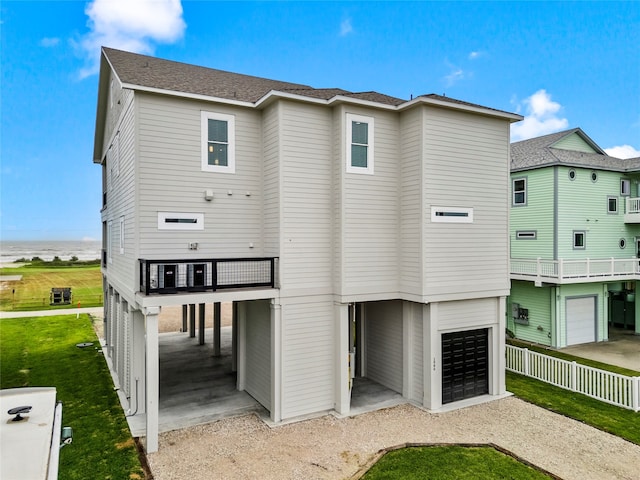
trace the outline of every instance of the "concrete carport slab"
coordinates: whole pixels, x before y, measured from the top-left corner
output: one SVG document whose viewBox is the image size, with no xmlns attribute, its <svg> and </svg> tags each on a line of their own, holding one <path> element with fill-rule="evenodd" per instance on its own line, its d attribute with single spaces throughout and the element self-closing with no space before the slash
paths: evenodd
<svg viewBox="0 0 640 480">
<path fill-rule="evenodd" d="M 634 331 L 630 330 L 614 329 L 609 328 L 609 340 L 604 342 L 591 343 L 571 346 L 561 349 L 562 352 L 588 359 L 633 370 L 640 372 L 640 335 L 635 335 Z"/>
</svg>

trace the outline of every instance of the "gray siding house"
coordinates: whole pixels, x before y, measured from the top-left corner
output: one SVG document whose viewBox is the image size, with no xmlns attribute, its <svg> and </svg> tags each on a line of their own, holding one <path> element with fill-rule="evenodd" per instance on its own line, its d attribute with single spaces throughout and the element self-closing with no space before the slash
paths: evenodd
<svg viewBox="0 0 640 480">
<path fill-rule="evenodd" d="M 103 168 L 103 260 L 106 351 L 127 401 L 145 418 L 147 452 L 158 450 L 159 349 L 158 315 L 162 307 L 182 304 L 184 312 L 206 305 L 233 302 L 233 354 L 237 361 L 237 389 L 246 391 L 267 409 L 273 422 L 332 411 L 348 416 L 353 384 L 362 376 L 396 392 L 415 404 L 437 411 L 505 395 L 504 362 L 505 300 L 509 293 L 509 126 L 521 116 L 436 95 L 423 95 L 408 101 L 373 92 L 358 93 L 263 79 L 103 48 L 99 84 L 94 159 Z"/>
</svg>

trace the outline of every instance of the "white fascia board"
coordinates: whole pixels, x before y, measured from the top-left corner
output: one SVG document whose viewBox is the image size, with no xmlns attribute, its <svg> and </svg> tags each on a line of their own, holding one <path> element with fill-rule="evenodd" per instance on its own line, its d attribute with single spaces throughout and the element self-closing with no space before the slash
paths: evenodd
<svg viewBox="0 0 640 480">
<path fill-rule="evenodd" d="M 414 99 L 399 106 L 400 110 L 419 104 L 424 104 L 447 108 L 457 110 L 461 110 L 480 114 L 490 116 L 509 119 L 512 123 L 520 121 L 524 119 L 524 117 L 517 114 L 495 110 L 487 108 L 479 107 L 444 101 L 436 99 L 423 97 L 416 97 Z"/>
<path fill-rule="evenodd" d="M 396 106 L 390 105 L 339 95 L 333 97 L 327 100 L 318 98 L 272 90 L 256 102 L 255 106 L 258 107 L 262 106 L 277 98 L 294 100 L 303 102 L 312 103 L 329 106 L 336 103 L 347 103 L 360 105 L 379 109 L 394 110 L 398 109 Z"/>
<path fill-rule="evenodd" d="M 346 103 L 359 105 L 381 109 L 396 111 L 399 110 L 399 106 L 389 105 L 372 101 L 359 99 L 354 98 L 340 95 L 338 95 L 331 98 L 328 102 L 328 104 L 339 103 Z"/>
<path fill-rule="evenodd" d="M 230 105 L 246 107 L 255 107 L 254 103 L 223 98 L 191 93 L 147 87 L 133 84 L 122 84 L 122 88 L 126 88 L 138 91 L 163 95 L 186 98 L 211 102 L 221 103 Z"/>
</svg>

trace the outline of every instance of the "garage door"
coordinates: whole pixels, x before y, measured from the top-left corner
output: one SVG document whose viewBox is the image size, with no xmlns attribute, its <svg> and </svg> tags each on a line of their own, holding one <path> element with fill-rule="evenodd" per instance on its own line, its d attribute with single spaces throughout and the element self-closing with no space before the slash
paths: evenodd
<svg viewBox="0 0 640 480">
<path fill-rule="evenodd" d="M 567 298 L 566 303 L 567 345 L 572 345 L 596 341 L 596 296 L 588 296 L 590 297 L 572 298 Z"/>
<path fill-rule="evenodd" d="M 488 393 L 488 329 L 483 329 L 469 331 L 448 333 L 442 335 L 442 403 L 445 404 L 481 395 Z"/>
</svg>

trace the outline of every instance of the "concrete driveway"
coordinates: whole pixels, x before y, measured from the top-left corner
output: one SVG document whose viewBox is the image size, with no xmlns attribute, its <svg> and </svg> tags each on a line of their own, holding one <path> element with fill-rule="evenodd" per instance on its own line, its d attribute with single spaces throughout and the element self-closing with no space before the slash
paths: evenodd
<svg viewBox="0 0 640 480">
<path fill-rule="evenodd" d="M 581 357 L 633 370 L 640 372 L 640 335 L 635 335 L 633 330 L 610 329 L 608 341 L 571 346 L 561 349 L 562 352 Z"/>
</svg>

